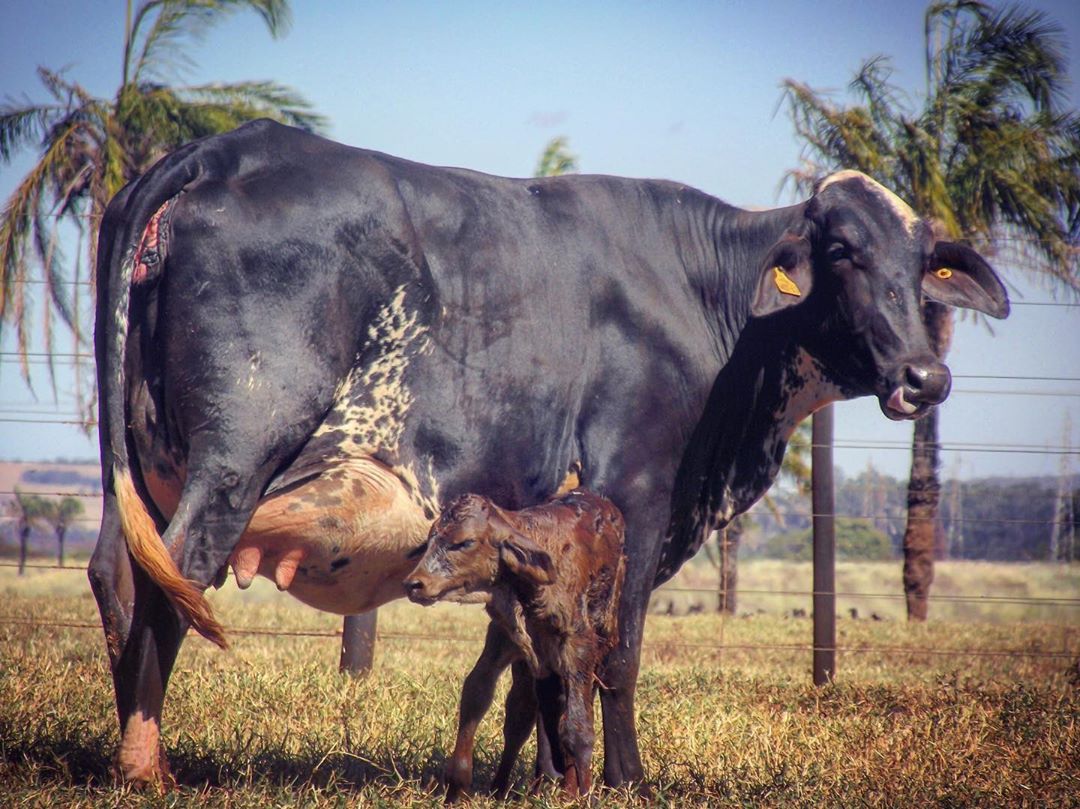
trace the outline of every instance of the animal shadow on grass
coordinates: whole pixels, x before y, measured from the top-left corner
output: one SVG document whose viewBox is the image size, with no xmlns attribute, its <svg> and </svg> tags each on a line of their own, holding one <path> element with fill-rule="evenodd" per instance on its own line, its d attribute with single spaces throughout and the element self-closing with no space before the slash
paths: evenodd
<svg viewBox="0 0 1080 809">
<path fill-rule="evenodd" d="M 360 790 L 368 786 L 397 787 L 405 785 L 420 791 L 442 793 L 444 787 L 441 779 L 446 763 L 446 752 L 409 744 L 399 750 L 367 750 L 316 749 L 296 755 L 268 750 L 245 751 L 231 750 L 195 751 L 183 740 L 168 747 L 170 775 L 174 786 L 181 789 L 232 788 L 247 786 L 312 787 L 319 789 Z M 11 787 L 22 781 L 42 786 L 106 789 L 119 785 L 110 752 L 116 749 L 116 739 L 109 734 L 61 733 L 26 738 L 25 733 L 9 734 L 0 726 L 0 740 L 23 736 L 15 741 L 0 741 L 0 779 Z M 483 791 L 494 775 L 495 761 L 478 760 L 476 769 L 478 793 Z M 515 772 L 519 790 L 526 782 L 524 766 L 520 761 Z"/>
</svg>

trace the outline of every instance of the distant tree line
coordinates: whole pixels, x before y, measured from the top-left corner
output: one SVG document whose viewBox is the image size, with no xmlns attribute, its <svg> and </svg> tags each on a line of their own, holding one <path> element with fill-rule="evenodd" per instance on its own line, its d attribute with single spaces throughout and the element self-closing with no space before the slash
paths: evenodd
<svg viewBox="0 0 1080 809">
<path fill-rule="evenodd" d="M 1080 561 L 1080 484 L 1063 492 L 1058 478 L 1049 476 L 1028 478 L 993 478 L 943 481 L 935 539 L 935 556 L 939 559 L 951 558 L 996 561 L 1049 561 L 1055 553 L 1058 561 Z M 907 483 L 870 468 L 851 478 L 838 473 L 836 491 L 837 537 L 839 557 L 872 559 L 900 558 L 905 528 Z M 758 506 L 754 513 L 761 530 L 757 542 L 747 542 L 745 555 L 778 558 L 809 558 L 810 507 L 806 495 L 773 491 L 774 510 Z"/>
<path fill-rule="evenodd" d="M 27 469 L 21 476 L 21 481 L 26 484 L 31 484 L 61 486 L 76 486 L 89 492 L 100 492 L 102 487 L 100 477 L 96 475 L 87 475 L 77 470 L 58 468 Z"/>
</svg>

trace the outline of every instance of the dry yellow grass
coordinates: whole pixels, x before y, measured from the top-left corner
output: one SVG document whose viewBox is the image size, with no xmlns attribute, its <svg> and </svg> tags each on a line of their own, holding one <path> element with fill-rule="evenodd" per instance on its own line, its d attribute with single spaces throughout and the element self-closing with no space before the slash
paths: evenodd
<svg viewBox="0 0 1080 809">
<path fill-rule="evenodd" d="M 638 699 L 640 741 L 656 804 L 674 806 L 951 806 L 1076 805 L 1080 789 L 1080 700 L 1077 622 L 963 623 L 942 620 L 911 627 L 900 621 L 841 620 L 841 646 L 906 649 L 885 655 L 865 652 L 841 654 L 837 683 L 821 689 L 809 684 L 810 653 L 799 649 L 762 649 L 757 646 L 809 646 L 810 621 L 770 614 L 735 619 L 705 614 L 678 618 L 650 617 Z M 192 635 L 182 650 L 166 706 L 163 735 L 181 788 L 164 799 L 113 786 L 109 763 L 118 738 L 101 630 L 34 626 L 29 623 L 97 623 L 96 608 L 81 572 L 39 572 L 20 581 L 4 568 L 0 580 L 0 806 L 190 805 L 232 807 L 301 806 L 439 806 L 442 800 L 433 786 L 453 740 L 459 683 L 479 650 L 485 619 L 477 608 L 441 606 L 427 610 L 400 602 L 379 611 L 380 641 L 373 675 L 359 680 L 337 675 L 338 640 L 332 637 L 273 637 L 243 634 L 242 626 L 335 632 L 341 619 L 303 608 L 262 583 L 243 595 L 230 586 L 211 597 L 234 645 L 227 653 Z M 489 781 L 499 750 L 499 712 L 494 709 L 479 736 L 477 782 Z M 944 656 L 935 649 L 1024 650 L 1066 657 Z M 530 798 L 517 792 L 513 798 L 537 807 L 561 804 L 553 794 Z M 600 805 L 621 806 L 635 802 L 625 793 L 601 793 Z M 517 775 L 523 783 L 532 749 L 526 749 Z"/>
</svg>

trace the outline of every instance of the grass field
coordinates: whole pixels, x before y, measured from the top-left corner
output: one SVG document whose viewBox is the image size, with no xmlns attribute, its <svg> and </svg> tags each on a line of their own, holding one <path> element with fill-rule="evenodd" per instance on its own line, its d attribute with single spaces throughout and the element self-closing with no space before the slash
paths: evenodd
<svg viewBox="0 0 1080 809">
<path fill-rule="evenodd" d="M 919 627 L 894 619 L 903 602 L 879 600 L 858 607 L 862 616 L 877 610 L 884 621 L 842 619 L 838 626 L 840 653 L 836 683 L 819 689 L 809 683 L 811 622 L 788 614 L 807 598 L 739 599 L 749 617 L 723 619 L 714 613 L 649 618 L 638 699 L 638 728 L 655 804 L 670 806 L 1080 806 L 1080 626 L 1074 606 L 1047 616 L 998 614 L 980 622 L 942 615 Z M 453 739 L 459 684 L 479 649 L 485 618 L 476 607 L 437 606 L 426 610 L 399 602 L 380 610 L 376 670 L 364 680 L 337 674 L 339 643 L 334 637 L 276 637 L 243 633 L 243 627 L 335 631 L 341 619 L 301 607 L 262 581 L 243 595 L 230 585 L 211 596 L 234 644 L 226 653 L 195 637 L 183 647 L 166 705 L 163 735 L 180 788 L 164 797 L 114 787 L 109 763 L 117 744 L 112 692 L 100 629 L 57 626 L 64 623 L 97 625 L 97 612 L 82 572 L 38 571 L 20 579 L 3 567 L 0 586 L 0 806 L 439 806 L 435 783 Z M 939 582 L 1034 582 L 1039 596 L 1077 597 L 1077 571 L 1046 566 L 954 565 L 939 569 Z M 808 567 L 758 561 L 741 567 L 742 588 L 808 590 Z M 499 750 L 500 711 L 493 709 L 478 738 L 477 785 L 489 782 Z M 896 592 L 871 566 L 846 573 L 860 592 Z M 517 801 L 538 807 L 561 804 L 554 794 L 523 795 L 531 744 L 519 763 Z M 686 589 L 707 584 L 707 570 L 689 569 L 662 598 L 698 598 Z M 635 804 L 628 794 L 605 792 L 597 800 L 603 807 Z M 1015 657 L 986 654 L 998 650 L 1020 650 L 1044 656 Z M 983 653 L 959 657 L 940 653 L 951 648 Z"/>
</svg>

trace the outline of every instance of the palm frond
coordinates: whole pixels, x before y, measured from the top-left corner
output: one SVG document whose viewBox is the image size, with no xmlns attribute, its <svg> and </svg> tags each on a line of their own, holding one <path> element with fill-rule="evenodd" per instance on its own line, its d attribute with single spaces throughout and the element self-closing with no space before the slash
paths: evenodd
<svg viewBox="0 0 1080 809">
<path fill-rule="evenodd" d="M 887 61 L 873 58 L 862 65 L 848 89 L 857 102 L 844 106 L 792 79 L 784 83 L 785 99 L 797 134 L 804 143 L 802 160 L 832 168 L 844 166 L 863 170 L 906 198 L 921 215 L 935 218 L 952 238 L 965 238 L 991 249 L 1006 250 L 1020 257 L 1019 266 L 1035 277 L 1051 279 L 1080 296 L 1080 117 L 1056 109 L 1066 81 L 1062 30 L 1043 15 L 1013 4 L 999 9 L 974 0 L 951 0 L 932 4 L 926 13 L 927 97 L 918 117 L 910 117 L 891 85 Z"/>
<path fill-rule="evenodd" d="M 290 25 L 291 19 L 287 0 L 152 0 L 141 5 L 136 14 L 129 37 L 131 45 L 127 59 L 125 76 L 134 83 L 154 78 L 164 78 L 166 73 L 188 67 L 192 63 L 178 43 L 185 38 L 199 39 L 214 25 L 230 14 L 242 10 L 251 10 L 258 14 L 273 37 L 283 35 Z M 143 36 L 140 30 L 145 22 L 150 25 Z M 131 56 L 137 48 L 139 54 L 131 63 Z"/>
<path fill-rule="evenodd" d="M 69 140 L 77 135 L 78 127 L 74 125 L 54 140 L 38 162 L 23 179 L 6 202 L 0 218 L 0 329 L 6 321 L 16 323 L 18 348 L 20 353 L 24 377 L 29 380 L 29 367 L 25 357 L 29 344 L 29 318 L 26 305 L 26 289 L 29 271 L 27 248 L 34 235 L 35 224 L 41 224 L 40 214 L 46 192 L 53 178 L 66 159 Z"/>
<path fill-rule="evenodd" d="M 290 87 L 271 81 L 247 81 L 228 83 L 215 83 L 185 87 L 180 92 L 190 108 L 196 108 L 200 102 L 208 108 L 236 109 L 238 123 L 258 117 L 268 117 L 316 133 L 324 132 L 328 124 L 328 118 L 314 112 L 311 104 L 300 94 Z"/>
<path fill-rule="evenodd" d="M 557 136 L 549 141 L 541 155 L 534 173 L 535 177 L 545 177 L 556 176 L 576 172 L 578 168 L 577 156 L 569 151 L 567 138 L 563 136 Z"/>
<path fill-rule="evenodd" d="M 55 116 L 62 114 L 63 108 L 53 105 L 36 105 L 28 102 L 22 105 L 17 105 L 9 101 L 0 108 L 0 161 L 9 162 L 15 153 L 31 145 L 37 145 Z"/>
</svg>

